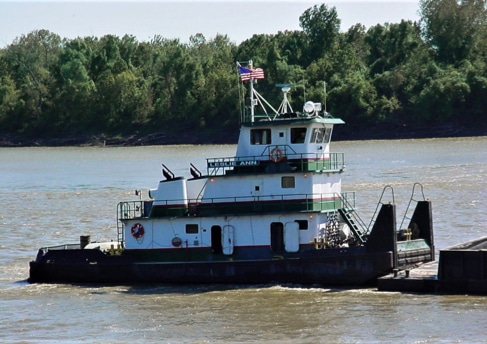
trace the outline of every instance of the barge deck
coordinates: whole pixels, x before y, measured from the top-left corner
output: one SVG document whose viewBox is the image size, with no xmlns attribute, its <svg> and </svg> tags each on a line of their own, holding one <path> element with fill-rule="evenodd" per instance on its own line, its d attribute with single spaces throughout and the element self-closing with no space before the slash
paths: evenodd
<svg viewBox="0 0 487 344">
<path fill-rule="evenodd" d="M 487 236 L 444 249 L 440 250 L 439 261 L 428 262 L 412 269 L 401 271 L 396 270 L 391 274 L 378 278 L 377 283 L 378 291 L 416 292 L 421 293 L 470 294 L 487 294 Z"/>
</svg>

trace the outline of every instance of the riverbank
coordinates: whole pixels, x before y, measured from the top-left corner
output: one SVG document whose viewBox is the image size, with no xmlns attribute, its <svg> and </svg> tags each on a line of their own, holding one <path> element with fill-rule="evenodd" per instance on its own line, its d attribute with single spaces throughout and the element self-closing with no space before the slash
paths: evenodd
<svg viewBox="0 0 487 344">
<path fill-rule="evenodd" d="M 82 135 L 66 137 L 31 137 L 27 136 L 10 134 L 6 135 L 0 135 L 0 147 L 34 147 L 36 146 L 43 147 L 80 146 L 137 146 L 160 145 L 197 144 L 233 144 L 237 142 L 238 136 L 238 132 L 234 135 L 225 135 L 220 138 L 216 137 L 208 137 L 194 133 L 177 134 L 161 132 L 146 134 L 116 135 L 112 136 L 103 134 L 97 135 Z"/>
<path fill-rule="evenodd" d="M 230 133 L 214 135 L 205 134 L 199 131 L 186 131 L 182 133 L 168 132 L 158 132 L 146 134 L 107 135 L 103 134 L 95 135 L 82 135 L 63 137 L 32 137 L 24 135 L 6 134 L 0 134 L 0 147 L 33 147 L 37 146 L 44 147 L 77 146 L 133 146 L 156 145 L 203 144 L 236 144 L 238 139 L 238 129 Z M 441 126 L 418 128 L 413 128 L 406 126 L 384 127 L 371 127 L 367 129 L 359 129 L 348 126 L 339 126 L 334 129 L 333 141 L 373 140 L 412 139 L 454 137 L 464 137 L 487 136 L 487 125 L 471 127 L 446 124 Z"/>
</svg>

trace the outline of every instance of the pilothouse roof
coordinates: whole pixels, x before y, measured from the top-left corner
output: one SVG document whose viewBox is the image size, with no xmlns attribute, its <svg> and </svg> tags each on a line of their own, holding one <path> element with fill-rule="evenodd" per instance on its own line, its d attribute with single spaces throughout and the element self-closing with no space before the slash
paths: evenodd
<svg viewBox="0 0 487 344">
<path fill-rule="evenodd" d="M 263 120 L 259 121 L 249 122 L 242 123 L 242 126 L 247 127 L 264 127 L 279 126 L 302 125 L 308 125 L 312 123 L 333 124 L 331 125 L 339 124 L 343 124 L 345 123 L 341 118 L 327 117 L 326 118 L 320 117 L 307 118 L 303 117 L 297 117 L 295 118 L 278 119 L 270 120 Z"/>
</svg>

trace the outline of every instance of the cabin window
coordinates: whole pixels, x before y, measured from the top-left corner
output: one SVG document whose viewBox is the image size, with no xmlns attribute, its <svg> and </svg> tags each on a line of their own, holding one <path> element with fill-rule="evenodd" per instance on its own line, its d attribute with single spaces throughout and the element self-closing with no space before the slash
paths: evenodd
<svg viewBox="0 0 487 344">
<path fill-rule="evenodd" d="M 325 143 L 329 143 L 331 136 L 332 128 L 314 128 L 310 139 L 310 143 L 314 143 L 318 144 Z"/>
<path fill-rule="evenodd" d="M 198 225 L 196 224 L 186 224 L 186 234 L 198 234 Z"/>
<path fill-rule="evenodd" d="M 222 254 L 223 250 L 222 243 L 222 228 L 219 226 L 212 226 L 211 229 L 211 250 L 213 254 Z"/>
<path fill-rule="evenodd" d="M 281 177 L 281 187 L 284 188 L 295 188 L 295 178 L 291 176 L 283 176 L 285 177 Z"/>
<path fill-rule="evenodd" d="M 251 143 L 252 145 L 271 144 L 271 130 L 269 129 L 252 129 L 251 132 Z"/>
<path fill-rule="evenodd" d="M 310 141 L 310 143 L 315 143 L 319 144 L 323 143 L 324 133 L 324 128 L 314 128 L 312 134 Z"/>
<path fill-rule="evenodd" d="M 306 220 L 295 220 L 295 222 L 297 222 L 299 226 L 299 229 L 302 230 L 307 230 L 308 228 L 308 221 Z"/>
<path fill-rule="evenodd" d="M 284 250 L 284 227 L 282 223 L 278 222 L 273 222 L 270 227 L 271 241 L 271 250 L 274 252 L 280 251 Z"/>
<path fill-rule="evenodd" d="M 291 128 L 291 143 L 296 144 L 300 144 L 305 142 L 306 132 L 306 128 Z"/>
<path fill-rule="evenodd" d="M 332 128 L 326 128 L 325 131 L 325 133 L 323 141 L 325 143 L 329 143 L 331 138 Z"/>
</svg>

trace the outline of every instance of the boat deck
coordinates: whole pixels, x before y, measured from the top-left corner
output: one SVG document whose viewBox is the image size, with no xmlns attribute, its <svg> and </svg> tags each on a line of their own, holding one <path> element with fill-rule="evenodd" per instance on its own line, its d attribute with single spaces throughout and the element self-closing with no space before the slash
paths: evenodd
<svg viewBox="0 0 487 344">
<path fill-rule="evenodd" d="M 379 291 L 417 292 L 426 293 L 433 293 L 437 292 L 438 286 L 438 269 L 439 261 L 433 261 L 421 265 L 421 266 L 409 270 L 399 271 L 394 271 L 394 273 L 381 277 L 377 281 L 377 287 Z"/>
<path fill-rule="evenodd" d="M 478 294 L 487 294 L 487 237 L 482 237 L 440 251 L 440 256 L 439 261 L 430 262 L 409 270 L 397 271 L 389 275 L 382 277 L 377 280 L 377 287 L 379 291 L 417 292 L 432 293 L 455 293 Z"/>
</svg>

